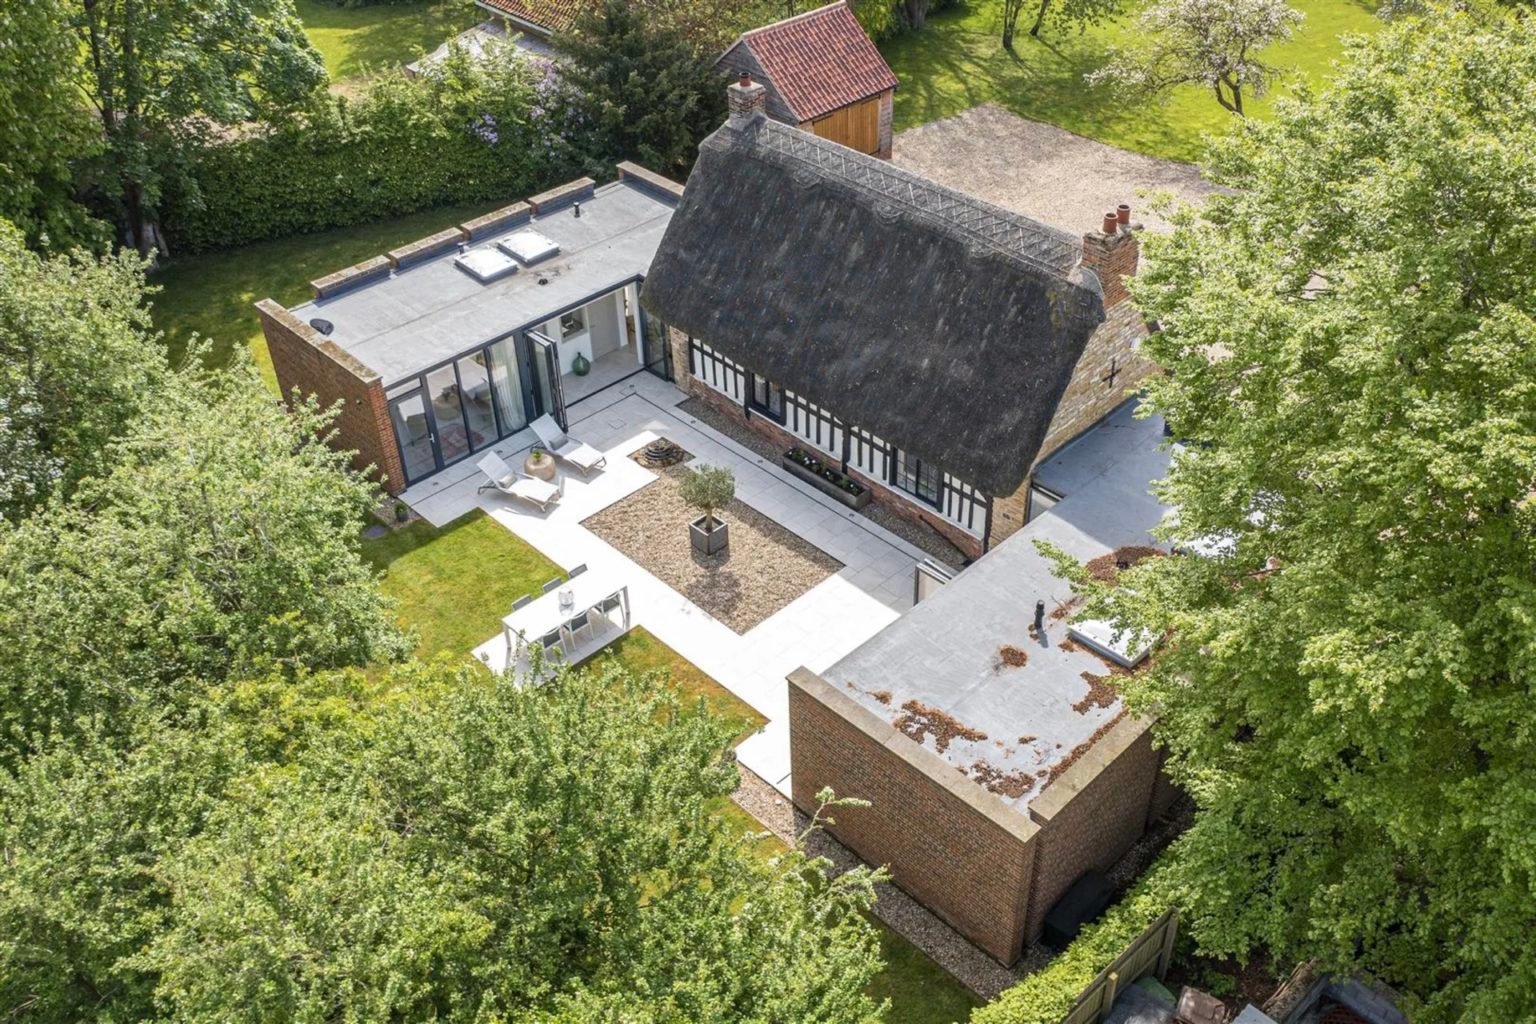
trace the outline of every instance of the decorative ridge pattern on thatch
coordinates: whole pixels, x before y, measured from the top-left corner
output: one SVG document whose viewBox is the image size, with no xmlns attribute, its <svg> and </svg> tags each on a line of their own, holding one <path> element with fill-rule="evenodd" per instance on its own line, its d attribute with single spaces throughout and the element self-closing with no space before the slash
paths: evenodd
<svg viewBox="0 0 1536 1024">
<path fill-rule="evenodd" d="M 1078 249 L 1069 236 L 917 177 L 880 161 L 758 115 L 743 126 L 728 124 L 708 138 L 644 283 L 642 304 L 656 316 L 750 369 L 992 496 L 1012 494 L 1025 478 L 1089 336 L 1105 316 L 1097 278 L 1077 267 Z"/>
<path fill-rule="evenodd" d="M 755 151 L 814 172 L 816 180 L 796 175 L 797 184 L 808 187 L 823 181 L 861 192 L 869 200 L 876 201 L 875 212 L 887 217 L 921 217 L 936 228 L 962 234 L 976 247 L 989 249 L 1006 258 L 1023 260 L 1039 271 L 1066 278 L 1081 258 L 1082 240 L 1060 230 L 1003 209 L 893 165 L 889 161 L 874 159 L 844 146 L 830 143 L 812 134 L 767 121 L 755 124 Z M 705 144 L 721 142 L 724 132 L 716 132 Z M 896 204 L 897 209 L 881 209 L 879 201 Z"/>
</svg>

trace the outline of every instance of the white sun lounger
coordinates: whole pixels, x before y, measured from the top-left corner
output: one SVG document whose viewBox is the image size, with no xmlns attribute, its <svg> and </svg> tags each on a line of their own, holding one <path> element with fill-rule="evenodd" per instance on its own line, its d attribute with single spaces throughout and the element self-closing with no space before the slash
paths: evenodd
<svg viewBox="0 0 1536 1024">
<path fill-rule="evenodd" d="M 506 495 L 533 505 L 546 512 L 561 499 L 563 489 L 555 484 L 515 472 L 497 455 L 489 453 L 476 464 L 481 471 L 491 482 L 481 486 L 480 491 L 493 488 Z"/>
<path fill-rule="evenodd" d="M 606 457 L 597 449 L 571 437 L 562 430 L 552 416 L 545 414 L 530 425 L 544 448 L 554 456 L 576 467 L 584 477 L 606 465 Z"/>
</svg>

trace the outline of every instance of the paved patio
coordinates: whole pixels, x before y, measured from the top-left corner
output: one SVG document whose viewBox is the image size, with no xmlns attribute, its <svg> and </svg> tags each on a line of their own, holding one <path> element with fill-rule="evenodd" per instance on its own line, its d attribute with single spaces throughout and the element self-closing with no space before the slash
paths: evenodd
<svg viewBox="0 0 1536 1024">
<path fill-rule="evenodd" d="M 634 620 L 769 719 L 765 729 L 736 747 L 740 762 L 786 795 L 790 789 L 786 675 L 799 665 L 822 672 L 911 607 L 914 566 L 925 553 L 785 473 L 781 468 L 675 408 L 686 396 L 673 386 L 644 372 L 570 408 L 570 433 L 605 452 L 608 466 L 588 479 L 562 469 L 566 495 L 554 510 L 544 515 L 493 492 L 476 493 L 482 480 L 472 458 L 408 490 L 402 497 L 423 517 L 441 526 L 478 507 L 567 570 L 581 563 L 629 585 Z M 669 438 L 707 464 L 728 466 L 735 472 L 738 498 L 843 563 L 843 568 L 747 632 L 739 635 L 582 526 L 581 521 L 649 484 L 656 475 L 626 456 L 660 435 Z M 519 465 L 534 439 L 525 431 L 495 448 L 510 464 Z M 499 634 L 475 649 L 496 670 L 506 665 L 506 644 Z"/>
</svg>

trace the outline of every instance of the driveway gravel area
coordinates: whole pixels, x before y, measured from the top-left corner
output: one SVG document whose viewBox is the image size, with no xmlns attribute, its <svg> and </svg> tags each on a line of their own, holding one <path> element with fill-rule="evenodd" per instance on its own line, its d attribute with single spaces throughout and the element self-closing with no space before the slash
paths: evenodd
<svg viewBox="0 0 1536 1024">
<path fill-rule="evenodd" d="M 735 498 L 720 516 L 729 524 L 729 542 L 725 552 L 702 557 L 692 550 L 688 525 L 698 515 L 680 497 L 679 482 L 687 468 L 676 466 L 660 471 L 656 480 L 584 521 L 582 525 L 739 634 L 745 633 L 839 570 L 844 564 Z"/>
<path fill-rule="evenodd" d="M 1026 119 L 989 102 L 956 115 L 901 132 L 893 140 L 893 163 L 947 186 L 1076 235 L 1099 228 L 1104 213 L 1125 202 L 1132 206 L 1132 221 L 1155 231 L 1167 231 L 1169 222 L 1148 208 L 1144 193 L 1169 192 L 1179 203 L 1195 203 L 1219 189 L 1203 177 L 1195 165 L 1150 157 L 1101 143 L 1044 123 Z"/>
</svg>

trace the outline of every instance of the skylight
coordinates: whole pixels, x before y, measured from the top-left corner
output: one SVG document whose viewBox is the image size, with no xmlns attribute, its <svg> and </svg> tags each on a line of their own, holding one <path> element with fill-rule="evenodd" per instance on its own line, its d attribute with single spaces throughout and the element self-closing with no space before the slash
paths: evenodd
<svg viewBox="0 0 1536 1024">
<path fill-rule="evenodd" d="M 560 253 L 560 246 L 551 239 L 532 229 L 525 229 L 514 233 L 498 241 L 497 246 L 503 252 L 515 258 L 524 266 L 530 266 Z"/>
<path fill-rule="evenodd" d="M 518 264 L 510 256 L 491 247 L 487 246 L 468 251 L 455 258 L 455 265 L 482 283 L 490 282 L 514 273 L 518 268 Z"/>
</svg>

